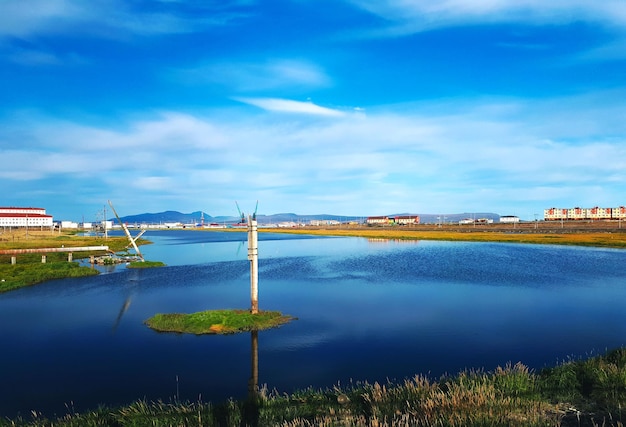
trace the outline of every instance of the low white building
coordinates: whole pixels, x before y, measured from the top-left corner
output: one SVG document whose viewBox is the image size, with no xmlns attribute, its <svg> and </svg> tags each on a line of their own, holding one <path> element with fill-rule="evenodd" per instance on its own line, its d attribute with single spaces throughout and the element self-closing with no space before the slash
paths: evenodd
<svg viewBox="0 0 626 427">
<path fill-rule="evenodd" d="M 17 227 L 21 228 L 32 227 L 53 227 L 53 218 L 51 215 L 47 215 L 45 209 L 28 207 L 0 207 L 0 227 Z"/>
<path fill-rule="evenodd" d="M 390 218 L 387 216 L 372 216 L 367 218 L 366 223 L 369 225 L 386 225 L 391 223 Z"/>
<path fill-rule="evenodd" d="M 410 215 L 406 216 L 397 216 L 393 217 L 393 220 L 396 224 L 401 225 L 415 225 L 420 223 L 420 217 L 416 215 Z"/>
<path fill-rule="evenodd" d="M 510 215 L 506 215 L 504 216 L 500 216 L 500 223 L 519 223 L 520 221 L 519 217 Z"/>
<path fill-rule="evenodd" d="M 326 220 L 310 220 L 310 225 L 313 226 L 336 225 L 340 225 L 340 222 L 336 220 L 332 220 L 328 219 Z"/>
</svg>

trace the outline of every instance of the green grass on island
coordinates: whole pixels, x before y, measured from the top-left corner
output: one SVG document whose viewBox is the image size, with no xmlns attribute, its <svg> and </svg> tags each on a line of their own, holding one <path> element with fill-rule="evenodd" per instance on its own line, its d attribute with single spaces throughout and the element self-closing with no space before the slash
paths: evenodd
<svg viewBox="0 0 626 427">
<path fill-rule="evenodd" d="M 138 269 L 145 268 L 162 267 L 166 265 L 162 262 L 158 261 L 135 261 L 137 262 L 132 262 L 126 266 L 128 267 L 126 268 L 140 268 Z"/>
<path fill-rule="evenodd" d="M 268 329 L 280 326 L 297 318 L 274 311 L 260 311 L 256 314 L 252 314 L 249 310 L 211 310 L 188 314 L 175 313 L 169 314 L 157 314 L 145 321 L 147 326 L 159 332 L 170 332 L 196 334 L 228 334 Z"/>
</svg>

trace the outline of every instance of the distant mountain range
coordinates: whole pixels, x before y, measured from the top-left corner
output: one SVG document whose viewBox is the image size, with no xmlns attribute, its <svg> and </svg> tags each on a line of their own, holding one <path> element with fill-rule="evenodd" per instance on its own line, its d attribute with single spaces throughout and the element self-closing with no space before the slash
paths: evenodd
<svg viewBox="0 0 626 427">
<path fill-rule="evenodd" d="M 230 224 L 239 222 L 240 218 L 235 216 L 218 216 L 214 217 L 201 211 L 197 211 L 190 213 L 183 213 L 176 211 L 165 211 L 158 213 L 145 213 L 120 217 L 125 223 L 134 224 L 154 224 L 167 223 L 200 224 L 203 218 L 204 224 L 218 223 L 216 224 Z M 299 223 L 307 223 L 313 220 L 335 220 L 341 222 L 357 221 L 362 222 L 366 221 L 367 216 L 346 216 L 326 214 L 310 215 L 301 215 L 293 213 L 279 213 L 271 215 L 257 215 L 257 221 L 262 224 L 290 222 Z M 412 215 L 410 216 L 420 216 L 421 223 L 457 222 L 460 220 L 468 218 L 484 218 L 491 219 L 495 222 L 499 221 L 500 215 L 493 213 L 470 213 L 448 214 L 422 214 L 400 213 L 387 215 L 388 217 Z M 116 218 L 112 218 L 113 221 L 116 222 Z"/>
</svg>

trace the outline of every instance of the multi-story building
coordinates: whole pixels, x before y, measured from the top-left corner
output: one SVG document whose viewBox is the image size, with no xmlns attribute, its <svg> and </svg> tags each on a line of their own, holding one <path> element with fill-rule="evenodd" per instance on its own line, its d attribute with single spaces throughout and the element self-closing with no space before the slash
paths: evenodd
<svg viewBox="0 0 626 427">
<path fill-rule="evenodd" d="M 619 220 L 626 219 L 626 207 L 623 206 L 611 208 L 602 208 L 597 206 L 590 208 L 582 208 L 578 207 L 565 209 L 559 208 L 550 208 L 544 210 L 544 220 L 548 221 L 565 220 Z"/>
<path fill-rule="evenodd" d="M 567 217 L 568 213 L 568 209 L 556 208 L 550 208 L 544 210 L 544 219 L 547 220 L 565 220 L 569 217 Z"/>
<path fill-rule="evenodd" d="M 0 207 L 0 227 L 51 227 L 53 226 L 53 218 L 51 215 L 47 215 L 45 209 L 28 207 Z"/>
<path fill-rule="evenodd" d="M 601 208 L 596 206 L 592 208 L 588 209 L 588 214 L 590 219 L 611 219 L 612 208 Z"/>
<path fill-rule="evenodd" d="M 394 225 L 392 224 L 401 225 L 411 225 L 420 223 L 420 217 L 416 215 L 407 215 L 403 216 L 395 216 L 391 217 L 387 216 L 380 216 L 368 217 L 365 224 L 372 225 Z"/>
<path fill-rule="evenodd" d="M 614 219 L 618 219 L 622 220 L 626 219 L 626 207 L 622 206 L 620 206 L 620 207 L 612 209 L 612 218 Z"/>
<path fill-rule="evenodd" d="M 568 209 L 567 215 L 567 218 L 573 220 L 583 220 L 588 218 L 588 214 L 587 209 L 578 207 Z"/>
<path fill-rule="evenodd" d="M 390 217 L 386 216 L 374 216 L 372 217 L 368 217 L 366 221 L 367 225 L 387 225 L 391 223 Z"/>
<path fill-rule="evenodd" d="M 415 215 L 410 215 L 408 216 L 397 216 L 393 217 L 393 220 L 396 224 L 401 225 L 410 225 L 419 224 L 420 222 L 420 217 Z"/>
</svg>

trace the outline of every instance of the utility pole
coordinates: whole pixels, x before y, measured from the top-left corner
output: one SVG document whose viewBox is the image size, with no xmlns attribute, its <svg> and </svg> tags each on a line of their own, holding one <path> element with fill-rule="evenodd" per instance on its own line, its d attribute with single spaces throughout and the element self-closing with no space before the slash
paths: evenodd
<svg viewBox="0 0 626 427">
<path fill-rule="evenodd" d="M 104 215 L 103 219 L 104 231 L 104 235 L 105 239 L 108 239 L 108 233 L 106 215 L 106 205 L 104 205 L 103 215 Z"/>
<path fill-rule="evenodd" d="M 250 261 L 250 267 L 251 313 L 253 314 L 257 314 L 259 309 L 258 306 L 258 228 L 256 219 L 256 215 L 252 216 L 248 215 L 248 258 Z"/>
</svg>

